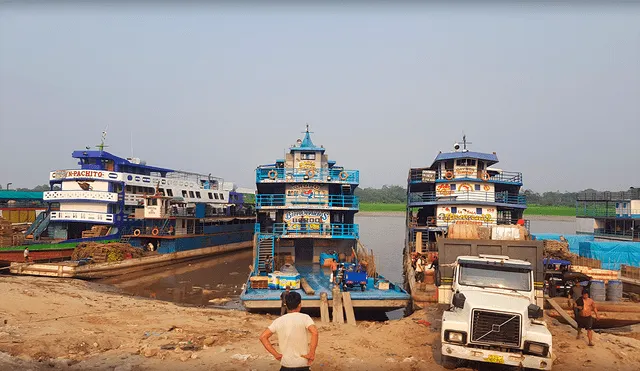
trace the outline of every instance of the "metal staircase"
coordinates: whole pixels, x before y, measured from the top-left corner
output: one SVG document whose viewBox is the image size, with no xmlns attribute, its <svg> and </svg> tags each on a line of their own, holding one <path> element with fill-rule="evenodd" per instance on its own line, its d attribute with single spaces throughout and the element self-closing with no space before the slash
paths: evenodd
<svg viewBox="0 0 640 371">
<path fill-rule="evenodd" d="M 40 216 L 46 213 L 41 213 L 36 220 L 28 229 L 26 235 L 31 236 L 34 240 L 38 239 L 44 230 L 46 230 L 49 224 L 50 220 L 50 214 L 47 212 L 43 218 L 40 218 Z M 40 220 L 38 223 L 38 218 Z"/>
<path fill-rule="evenodd" d="M 48 213 L 47 212 L 43 212 L 39 214 L 38 215 L 34 221 L 28 228 L 25 233 L 25 235 L 31 235 L 34 231 L 45 218 Z"/>
<path fill-rule="evenodd" d="M 269 256 L 274 257 L 275 241 L 275 236 L 268 234 L 259 234 L 258 237 L 257 266 L 257 270 L 258 274 L 266 272 L 265 267 L 265 262 Z"/>
<path fill-rule="evenodd" d="M 342 184 L 342 194 L 345 195 L 350 195 L 351 193 L 351 185 L 349 184 Z"/>
</svg>

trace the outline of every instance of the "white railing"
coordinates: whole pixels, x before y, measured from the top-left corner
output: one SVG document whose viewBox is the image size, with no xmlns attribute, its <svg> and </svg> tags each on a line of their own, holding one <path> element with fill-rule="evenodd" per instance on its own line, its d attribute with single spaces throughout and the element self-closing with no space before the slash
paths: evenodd
<svg viewBox="0 0 640 371">
<path fill-rule="evenodd" d="M 109 223 L 113 223 L 113 214 L 93 212 L 75 211 L 52 211 L 50 219 L 53 221 L 79 221 L 90 222 Z"/>
<path fill-rule="evenodd" d="M 89 200 L 96 201 L 113 202 L 117 202 L 118 198 L 118 194 L 117 193 L 102 191 L 82 191 L 70 190 L 64 191 L 60 190 L 58 191 L 47 191 L 43 193 L 43 200 L 47 201 L 70 200 Z"/>
</svg>

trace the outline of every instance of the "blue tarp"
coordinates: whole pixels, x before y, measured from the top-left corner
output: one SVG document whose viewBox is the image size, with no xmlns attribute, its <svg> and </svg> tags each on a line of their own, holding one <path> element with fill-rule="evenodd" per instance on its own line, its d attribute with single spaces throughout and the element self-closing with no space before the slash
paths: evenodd
<svg viewBox="0 0 640 371">
<path fill-rule="evenodd" d="M 589 242 L 594 241 L 594 235 L 576 235 L 564 234 L 542 233 L 538 233 L 533 235 L 534 239 L 539 240 L 553 240 L 560 241 L 560 236 L 562 236 L 566 239 L 569 244 L 569 251 L 575 254 L 579 254 L 580 242 Z"/>
<path fill-rule="evenodd" d="M 579 242 L 579 252 L 580 256 L 601 260 L 603 269 L 619 270 L 621 264 L 629 265 L 633 266 L 640 267 L 640 242 Z"/>
</svg>

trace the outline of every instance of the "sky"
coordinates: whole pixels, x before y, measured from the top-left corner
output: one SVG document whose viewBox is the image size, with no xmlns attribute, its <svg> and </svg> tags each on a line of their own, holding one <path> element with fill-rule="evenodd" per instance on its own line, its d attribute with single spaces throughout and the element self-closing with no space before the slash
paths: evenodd
<svg viewBox="0 0 640 371">
<path fill-rule="evenodd" d="M 315 145 L 324 145 L 330 158 L 348 169 L 360 169 L 361 188 L 406 184 L 409 167 L 429 166 L 439 151 L 449 151 L 465 132 L 473 151 L 497 153 L 501 170 L 523 172 L 525 188 L 536 191 L 621 190 L 640 185 L 640 6 L 625 5 L 603 6 L 541 6 L 488 4 L 448 6 L 441 4 L 383 6 L 355 2 L 340 6 L 294 6 L 281 3 L 268 7 L 249 2 L 238 5 L 204 5 L 199 1 L 182 5 L 83 5 L 78 2 L 56 2 L 52 5 L 17 5 L 0 1 L 0 184 L 27 187 L 47 183 L 50 170 L 77 168 L 70 152 L 99 144 L 101 132 L 108 127 L 107 150 L 123 157 L 138 156 L 151 165 L 216 175 L 243 187 L 255 187 L 255 167 L 282 157 L 309 123 Z"/>
</svg>

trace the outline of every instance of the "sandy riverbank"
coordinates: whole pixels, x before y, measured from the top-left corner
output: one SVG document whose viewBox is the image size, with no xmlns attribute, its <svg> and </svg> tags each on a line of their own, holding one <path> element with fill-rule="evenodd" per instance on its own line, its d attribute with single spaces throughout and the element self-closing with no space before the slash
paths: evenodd
<svg viewBox="0 0 640 371">
<path fill-rule="evenodd" d="M 259 344 L 258 335 L 275 317 L 236 311 L 176 306 L 171 303 L 125 296 L 107 286 L 77 280 L 0 276 L 0 366 L 0 370 L 117 370 L 277 370 L 279 365 Z M 431 309 L 397 321 L 379 322 L 362 321 L 355 326 L 316 323 L 320 330 L 320 343 L 313 369 L 334 370 L 440 370 L 437 353 L 431 347 L 437 348 L 439 334 L 438 311 Z M 575 340 L 575 331 L 553 320 L 550 328 L 554 335 L 554 347 L 557 356 L 556 369 L 569 370 L 590 369 L 635 370 L 640 361 L 640 340 L 607 334 L 596 335 L 597 347 L 588 349 L 585 340 Z M 420 318 L 432 323 L 428 326 L 417 323 Z"/>
</svg>

